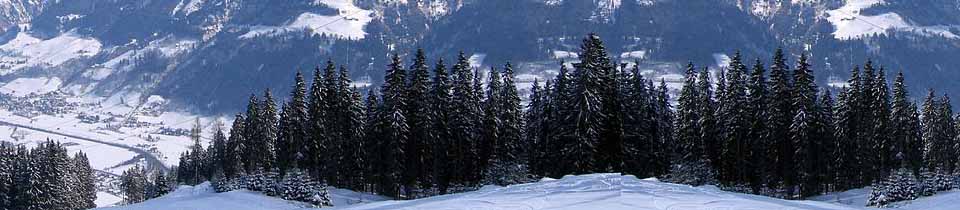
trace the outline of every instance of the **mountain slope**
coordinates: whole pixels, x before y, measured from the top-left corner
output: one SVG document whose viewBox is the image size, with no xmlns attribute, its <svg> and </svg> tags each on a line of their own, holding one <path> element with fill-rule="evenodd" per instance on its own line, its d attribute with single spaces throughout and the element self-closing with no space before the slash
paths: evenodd
<svg viewBox="0 0 960 210">
<path fill-rule="evenodd" d="M 108 1 L 88 0 L 55 1 L 25 0 L 0 1 L 0 26 L 7 26 L 0 37 L 0 83 L 22 78 L 57 78 L 63 82 L 60 88 L 72 94 L 128 97 L 160 95 L 185 108 L 214 113 L 237 110 L 250 93 L 269 88 L 278 92 L 288 92 L 293 73 L 298 70 L 306 71 L 330 58 L 348 67 L 356 80 L 364 80 L 363 84 L 377 84 L 390 53 L 405 55 L 417 48 L 425 48 L 431 58 L 452 58 L 458 51 L 484 58 L 477 66 L 485 68 L 510 61 L 520 68 L 517 74 L 541 78 L 550 77 L 558 59 L 577 59 L 567 52 L 575 52 L 584 33 L 597 32 L 605 39 L 615 61 L 630 62 L 639 59 L 649 65 L 650 77 L 669 77 L 680 71 L 676 67 L 691 61 L 699 65 L 718 67 L 716 59 L 740 49 L 749 58 L 769 58 L 776 47 L 783 47 L 796 56 L 800 52 L 808 53 L 822 85 L 831 84 L 842 85 L 851 67 L 872 58 L 892 71 L 906 70 L 912 93 L 919 93 L 929 88 L 944 90 L 954 97 L 960 97 L 960 88 L 940 78 L 958 78 L 960 72 L 950 68 L 960 64 L 955 58 L 960 52 L 960 9 L 953 0 L 932 0 L 928 3 L 906 0 L 716 0 L 691 1 L 669 0 L 539 0 L 493 1 L 469 0 L 299 0 L 277 4 L 267 0 Z"/>
</svg>

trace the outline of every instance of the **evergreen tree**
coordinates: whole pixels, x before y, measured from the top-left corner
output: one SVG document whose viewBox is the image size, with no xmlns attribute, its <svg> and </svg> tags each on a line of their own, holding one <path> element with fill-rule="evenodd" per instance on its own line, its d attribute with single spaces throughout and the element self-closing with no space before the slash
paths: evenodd
<svg viewBox="0 0 960 210">
<path fill-rule="evenodd" d="M 881 149 L 882 140 L 873 138 L 874 132 L 878 132 L 872 123 L 877 123 L 880 119 L 875 109 L 879 107 L 878 102 L 874 97 L 878 95 L 877 90 L 879 84 L 875 79 L 877 75 L 876 71 L 871 60 L 868 60 L 864 65 L 860 91 L 857 92 L 861 95 L 853 95 L 861 101 L 857 111 L 860 115 L 859 123 L 861 126 L 858 130 L 859 145 L 862 145 L 858 151 L 861 158 L 861 166 L 860 177 L 861 185 L 868 185 L 882 178 L 880 168 L 882 164 L 879 153 Z"/>
<path fill-rule="evenodd" d="M 833 168 L 837 168 L 836 181 L 836 187 L 839 191 L 851 189 L 860 185 L 859 178 L 860 169 L 861 165 L 859 153 L 860 147 L 858 130 L 860 126 L 860 116 L 859 109 L 861 101 L 859 91 L 862 89 L 860 79 L 860 71 L 858 66 L 852 69 L 851 77 L 848 81 L 848 87 L 838 95 L 838 103 L 836 113 L 836 132 L 837 144 L 834 157 L 836 157 Z"/>
<path fill-rule="evenodd" d="M 96 207 L 95 201 L 97 198 L 97 193 L 96 178 L 93 170 L 90 165 L 86 154 L 82 152 L 79 152 L 74 155 L 73 162 L 76 177 L 78 185 L 75 189 L 79 194 L 80 201 L 77 204 L 78 209 L 90 209 Z"/>
<path fill-rule="evenodd" d="M 543 150 L 545 142 L 541 134 L 544 132 L 543 125 L 545 101 L 544 90 L 540 83 L 539 79 L 534 79 L 531 89 L 531 93 L 528 97 L 530 101 L 527 105 L 523 115 L 525 123 L 524 132 L 525 147 L 527 152 L 527 162 L 530 167 L 531 173 L 539 175 L 543 175 L 547 160 L 540 159 L 548 152 Z"/>
<path fill-rule="evenodd" d="M 223 130 L 223 123 L 218 120 L 214 122 L 214 133 L 213 137 L 208 154 L 208 158 L 212 160 L 210 162 L 208 165 L 208 175 L 207 179 L 212 180 L 214 174 L 223 173 L 224 166 L 226 165 L 227 153 L 227 138 Z"/>
<path fill-rule="evenodd" d="M 379 101 L 379 97 L 374 88 L 368 90 L 366 99 L 364 103 L 364 133 L 362 147 L 365 162 L 364 169 L 364 180 L 372 186 L 372 189 L 366 189 L 370 192 L 376 192 L 380 191 L 379 184 L 383 183 L 383 175 L 384 171 L 379 168 L 383 163 L 379 152 L 383 142 L 381 138 L 379 125 L 380 125 L 380 109 L 382 105 Z"/>
<path fill-rule="evenodd" d="M 257 129 L 259 134 L 260 139 L 255 140 L 256 156 L 259 163 L 263 170 L 273 170 L 276 165 L 276 153 L 275 146 L 278 134 L 278 115 L 275 102 L 269 89 L 264 91 L 264 99 L 263 103 L 260 103 L 259 112 L 259 120 Z"/>
<path fill-rule="evenodd" d="M 655 160 L 667 158 L 658 156 L 659 154 L 656 149 L 661 147 L 655 135 L 656 123 L 653 118 L 654 114 L 655 93 L 647 86 L 648 82 L 640 73 L 639 67 L 635 65 L 632 71 L 628 76 L 629 85 L 625 88 L 626 92 L 625 109 L 626 114 L 624 120 L 624 142 L 622 146 L 624 158 L 624 172 L 635 175 L 639 177 L 648 177 L 656 175 L 657 170 L 654 165 Z"/>
<path fill-rule="evenodd" d="M 655 151 L 656 157 L 652 163 L 653 174 L 664 174 L 669 170 L 670 166 L 669 162 L 666 157 L 670 157 L 675 156 L 670 152 L 675 151 L 676 146 L 674 142 L 673 135 L 675 131 L 673 124 L 675 120 L 675 114 L 671 105 L 667 86 L 665 81 L 661 78 L 660 84 L 656 89 L 656 96 L 653 105 L 653 114 L 656 124 L 655 128 L 651 132 L 656 138 L 655 145 L 659 145 L 658 150 Z M 653 84 L 648 83 L 648 87 L 652 89 Z"/>
<path fill-rule="evenodd" d="M 401 191 L 402 172 L 404 171 L 405 162 L 403 158 L 396 157 L 405 157 L 405 152 L 403 148 L 407 141 L 409 136 L 409 129 L 403 109 L 406 105 L 405 94 L 404 88 L 406 79 L 406 75 L 401 62 L 399 56 L 394 54 L 392 63 L 389 65 L 382 89 L 383 91 L 383 104 L 379 115 L 380 124 L 381 144 L 379 148 L 380 161 L 381 161 L 379 169 L 385 171 L 380 184 L 382 194 L 388 196 L 397 198 L 405 193 Z"/>
<path fill-rule="evenodd" d="M 190 132 L 190 137 L 194 144 L 189 149 L 187 159 L 189 162 L 187 165 L 189 170 L 185 170 L 184 172 L 189 172 L 185 176 L 181 176 L 185 181 L 186 184 L 191 185 L 196 185 L 206 181 L 205 172 L 208 166 L 206 164 L 207 154 L 201 143 L 201 136 L 202 130 L 199 117 L 195 121 L 194 126 Z M 143 200 L 133 200 L 140 203 Z"/>
<path fill-rule="evenodd" d="M 823 88 L 819 97 L 818 103 L 817 126 L 817 138 L 820 138 L 820 155 L 817 165 L 821 170 L 819 176 L 821 180 L 821 191 L 828 192 L 836 191 L 835 187 L 837 171 L 842 170 L 834 167 L 833 163 L 837 160 L 836 153 L 837 148 L 836 127 L 836 118 L 835 114 L 836 106 L 831 92 L 829 88 Z"/>
<path fill-rule="evenodd" d="M 955 131 L 956 128 L 953 120 L 949 99 L 945 97 L 939 98 L 935 97 L 933 91 L 931 90 L 924 102 L 922 124 L 924 147 L 924 160 L 930 170 L 945 170 L 950 171 L 954 166 L 956 159 L 956 152 L 953 141 L 956 136 Z"/>
<path fill-rule="evenodd" d="M 0 210 L 9 210 L 12 205 L 13 184 L 14 164 L 17 164 L 14 162 L 15 151 L 12 145 L 6 142 L 0 142 Z"/>
<path fill-rule="evenodd" d="M 697 87 L 700 98 L 698 99 L 700 120 L 700 129 L 699 136 L 703 144 L 703 154 L 715 176 L 717 171 L 721 168 L 721 140 L 719 130 L 718 120 L 716 116 L 717 112 L 717 103 L 714 99 L 714 96 L 710 79 L 710 71 L 705 67 L 698 75 L 698 83 Z"/>
<path fill-rule="evenodd" d="M 504 66 L 503 77 L 503 81 L 502 85 L 500 110 L 501 112 L 501 134 L 499 135 L 502 147 L 499 151 L 498 157 L 503 159 L 506 163 L 521 164 L 525 158 L 523 154 L 527 154 L 526 146 L 522 144 L 524 122 L 522 115 L 521 101 L 514 78 L 514 70 L 512 64 L 508 63 Z"/>
<path fill-rule="evenodd" d="M 326 173 L 329 167 L 328 156 L 330 152 L 331 145 L 331 137 L 327 127 L 328 113 L 331 109 L 328 105 L 329 98 L 325 96 L 328 91 L 324 83 L 324 78 L 320 68 L 315 68 L 311 87 L 309 91 L 307 106 L 308 106 L 308 112 L 309 122 L 308 126 L 309 138 L 306 142 L 305 149 L 307 154 L 304 160 L 306 165 L 305 170 L 313 177 L 317 180 L 324 181 L 327 179 L 320 173 Z M 335 70 L 335 65 L 332 61 L 328 60 L 323 72 L 331 72 Z"/>
<path fill-rule="evenodd" d="M 725 140 L 722 153 L 723 166 L 721 172 L 721 182 L 727 184 L 745 183 L 753 173 L 747 173 L 752 165 L 749 161 L 751 151 L 749 149 L 750 144 L 749 133 L 750 124 L 747 120 L 750 116 L 746 109 L 749 105 L 747 95 L 746 67 L 741 61 L 741 57 L 738 51 L 731 61 L 726 77 L 726 89 L 720 100 L 724 101 L 724 105 L 720 108 L 718 115 L 719 122 L 722 126 L 722 135 Z"/>
<path fill-rule="evenodd" d="M 881 68 L 874 79 L 874 89 L 871 97 L 872 105 L 871 109 L 874 117 L 872 124 L 873 126 L 870 138 L 877 142 L 874 155 L 877 160 L 877 178 L 886 177 L 889 172 L 900 168 L 898 164 L 895 160 L 896 158 L 893 150 L 891 130 L 890 124 L 892 115 L 891 110 L 891 100 L 884 69 Z"/>
<path fill-rule="evenodd" d="M 468 60 L 462 51 L 458 57 L 458 62 L 454 65 L 452 70 L 454 75 L 452 85 L 451 109 L 450 113 L 451 123 L 451 131 L 452 137 L 449 142 L 450 148 L 451 167 L 449 167 L 452 182 L 460 184 L 469 184 L 477 180 L 478 171 L 476 146 L 479 136 L 477 129 L 480 124 L 477 119 L 479 119 L 481 115 L 479 107 L 480 101 L 477 93 L 474 88 L 474 80 L 472 71 Z"/>
<path fill-rule="evenodd" d="M 431 148 L 433 159 L 431 171 L 433 172 L 433 181 L 437 186 L 439 193 L 444 194 L 450 186 L 451 174 L 447 169 L 452 165 L 449 151 L 452 146 L 450 139 L 453 138 L 451 127 L 451 114 L 450 110 L 453 105 L 451 103 L 451 85 L 448 73 L 445 65 L 443 59 L 439 59 L 434 68 L 434 74 L 429 92 L 429 115 L 432 120 L 431 128 L 433 129 L 430 141 L 426 143 Z"/>
<path fill-rule="evenodd" d="M 922 160 L 921 154 L 920 121 L 916 118 L 917 114 L 916 105 L 911 102 L 907 91 L 902 72 L 899 72 L 895 80 L 893 90 L 893 98 L 891 110 L 891 118 L 890 125 L 891 131 L 890 135 L 891 143 L 891 152 L 893 156 L 893 162 L 897 167 L 910 169 L 917 173 L 920 169 Z"/>
<path fill-rule="evenodd" d="M 338 75 L 337 94 L 340 102 L 337 106 L 340 114 L 338 119 L 343 138 L 340 147 L 341 160 L 337 171 L 341 174 L 340 185 L 347 188 L 357 190 L 361 190 L 363 183 L 363 166 L 366 160 L 363 151 L 364 143 L 363 139 L 365 135 L 364 130 L 364 109 L 360 93 L 349 86 L 351 82 L 346 68 L 341 67 Z"/>
<path fill-rule="evenodd" d="M 148 199 L 147 194 L 147 185 L 148 183 L 145 170 L 139 165 L 135 165 L 135 166 L 125 171 L 121 176 L 121 184 L 120 186 L 124 196 L 124 203 L 129 204 L 139 203 L 144 201 Z"/>
<path fill-rule="evenodd" d="M 293 89 L 290 94 L 291 100 L 283 106 L 280 116 L 277 143 L 277 164 L 281 172 L 293 168 L 300 168 L 300 164 L 306 159 L 308 154 L 305 150 L 306 143 L 310 138 L 308 135 L 309 121 L 309 117 L 307 101 L 307 93 L 306 84 L 303 75 L 298 71 L 295 77 Z"/>
<path fill-rule="evenodd" d="M 257 130 L 260 126 L 260 101 L 255 94 L 251 94 L 251 95 L 246 108 L 246 116 L 242 132 L 237 132 L 243 137 L 238 139 L 244 140 L 240 143 L 242 149 L 241 160 L 245 173 L 252 174 L 256 169 L 261 167 L 261 164 L 256 157 L 258 150 L 257 144 L 260 138 L 261 139 L 259 131 Z M 183 168 L 182 170 L 187 170 L 187 168 Z M 183 180 L 183 177 L 178 178 Z"/>
<path fill-rule="evenodd" d="M 226 143 L 226 148 L 224 152 L 224 160 L 223 171 L 226 178 L 231 179 L 238 177 L 239 174 L 244 172 L 243 159 L 243 151 L 246 149 L 244 144 L 246 141 L 242 132 L 245 130 L 245 119 L 243 115 L 239 113 L 235 115 L 234 121 L 231 127 L 231 133 Z"/>
<path fill-rule="evenodd" d="M 160 197 L 169 193 L 173 190 L 173 186 L 168 183 L 168 178 L 164 172 L 158 170 L 154 172 L 152 184 L 153 188 L 154 186 L 153 192 L 153 196 L 150 197 L 152 198 Z"/>
<path fill-rule="evenodd" d="M 603 96 L 605 77 L 608 71 L 612 69 L 610 62 L 601 40 L 596 34 L 590 34 L 582 41 L 580 58 L 582 63 L 575 64 L 573 83 L 572 100 L 568 105 L 572 107 L 568 122 L 574 123 L 571 127 L 571 141 L 566 144 L 562 152 L 563 156 L 562 160 L 566 161 L 565 165 L 572 168 L 567 173 L 578 174 L 590 173 L 597 170 L 597 146 L 600 142 L 603 123 L 610 116 L 605 116 L 603 111 L 604 100 Z"/>
<path fill-rule="evenodd" d="M 429 182 L 431 173 L 429 172 L 430 168 L 426 167 L 426 163 L 432 162 L 432 154 L 426 146 L 428 142 L 432 142 L 433 130 L 431 124 L 433 120 L 429 114 L 430 105 L 428 93 L 429 83 L 429 69 L 423 49 L 418 49 L 415 54 L 412 65 L 410 66 L 409 81 L 406 83 L 404 99 L 406 102 L 403 108 L 407 123 L 409 125 L 410 135 L 404 145 L 405 163 L 405 167 L 403 175 L 403 182 L 406 187 L 415 187 L 418 183 L 425 188 L 430 188 Z"/>
<path fill-rule="evenodd" d="M 750 148 L 751 151 L 750 162 L 753 163 L 758 172 L 755 176 L 751 176 L 750 185 L 753 192 L 758 192 L 763 184 L 762 180 L 769 180 L 771 175 L 768 172 L 770 162 L 766 156 L 764 151 L 768 151 L 774 148 L 771 139 L 768 138 L 769 133 L 766 128 L 769 117 L 768 110 L 769 112 L 769 90 L 767 86 L 768 82 L 765 75 L 765 69 L 763 63 L 757 58 L 749 77 L 748 92 L 748 106 L 750 128 L 748 136 L 752 140 Z"/>
<path fill-rule="evenodd" d="M 688 162 L 698 161 L 705 156 L 703 148 L 704 144 L 701 138 L 701 121 L 702 97 L 699 92 L 696 69 L 692 63 L 688 63 L 685 73 L 685 80 L 678 99 L 677 116 L 677 133 L 676 137 L 680 145 L 679 157 L 681 161 Z"/>
<path fill-rule="evenodd" d="M 485 99 L 483 102 L 482 126 L 480 136 L 479 153 L 480 166 L 481 170 L 485 170 L 489 167 L 489 163 L 494 159 L 498 158 L 499 151 L 501 143 L 500 130 L 503 127 L 501 117 L 502 112 L 501 108 L 502 94 L 500 93 L 503 89 L 500 74 L 495 68 L 491 68 L 489 72 L 489 79 L 486 86 Z"/>
<path fill-rule="evenodd" d="M 798 108 L 789 132 L 792 141 L 795 146 L 795 167 L 799 189 L 799 196 L 804 197 L 815 195 L 820 192 L 822 168 L 820 164 L 824 162 L 819 159 L 823 156 L 819 153 L 823 150 L 822 136 L 819 135 L 819 109 L 817 105 L 817 89 L 814 78 L 805 54 L 802 54 L 798 62 L 797 68 L 794 72 L 794 85 L 792 89 L 794 94 L 793 101 L 793 107 Z"/>
<path fill-rule="evenodd" d="M 794 152 L 792 144 L 789 140 L 789 128 L 792 123 L 795 111 L 792 103 L 789 99 L 793 97 L 793 93 L 791 89 L 792 83 L 790 76 L 790 71 L 784 54 L 782 50 L 778 49 L 775 53 L 772 64 L 770 68 L 770 94 L 769 98 L 778 100 L 771 100 L 767 110 L 768 118 L 766 120 L 767 128 L 766 135 L 768 135 L 772 147 L 767 150 L 769 154 L 767 159 L 772 161 L 765 170 L 772 172 L 767 183 L 769 186 L 774 187 L 792 183 L 790 179 L 793 168 L 792 157 Z"/>
</svg>

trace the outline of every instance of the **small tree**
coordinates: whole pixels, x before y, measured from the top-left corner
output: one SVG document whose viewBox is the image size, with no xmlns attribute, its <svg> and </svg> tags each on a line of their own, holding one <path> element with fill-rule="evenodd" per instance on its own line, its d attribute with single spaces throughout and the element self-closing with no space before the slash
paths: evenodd
<svg viewBox="0 0 960 210">
<path fill-rule="evenodd" d="M 908 169 L 902 168 L 896 171 L 895 171 L 887 178 L 875 184 L 868 198 L 867 206 L 885 207 L 894 202 L 917 199 L 920 194 L 920 190 L 918 188 L 918 182 L 914 174 Z"/>
</svg>

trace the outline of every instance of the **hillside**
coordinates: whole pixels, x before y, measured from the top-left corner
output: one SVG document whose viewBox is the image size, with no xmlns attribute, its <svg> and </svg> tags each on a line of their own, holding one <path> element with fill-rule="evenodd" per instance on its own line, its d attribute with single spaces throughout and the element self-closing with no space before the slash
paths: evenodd
<svg viewBox="0 0 960 210">
<path fill-rule="evenodd" d="M 922 92 L 929 88 L 940 89 L 954 97 L 960 97 L 955 86 L 935 78 L 960 76 L 951 66 L 960 65 L 953 57 L 960 53 L 960 12 L 954 0 L 928 0 L 922 5 L 910 0 L 716 0 L 694 1 L 664 0 L 529 0 L 507 1 L 451 0 L 398 1 L 394 0 L 325 0 L 293 1 L 280 5 L 262 0 L 99 1 L 95 0 L 57 1 L 20 1 L 0 1 L 0 44 L 0 82 L 10 82 L 22 78 L 55 78 L 62 82 L 54 87 L 76 95 L 122 96 L 143 101 L 150 95 L 160 95 L 182 108 L 217 114 L 238 110 L 248 94 L 268 87 L 282 93 L 288 91 L 289 75 L 298 70 L 306 71 L 328 59 L 337 60 L 350 70 L 357 87 L 379 84 L 390 53 L 408 54 L 417 48 L 424 48 L 431 57 L 452 58 L 460 50 L 476 58 L 475 67 L 483 68 L 511 61 L 525 80 L 551 77 L 559 67 L 553 65 L 560 59 L 575 60 L 577 43 L 583 34 L 595 31 L 608 40 L 614 61 L 631 63 L 639 58 L 650 77 L 672 79 L 687 61 L 714 68 L 722 67 L 722 59 L 741 49 L 747 58 L 769 58 L 778 46 L 793 52 L 809 52 L 821 85 L 842 86 L 853 66 L 867 59 L 881 60 L 887 71 L 909 71 L 908 82 L 924 84 L 909 87 L 912 92 Z"/>
</svg>

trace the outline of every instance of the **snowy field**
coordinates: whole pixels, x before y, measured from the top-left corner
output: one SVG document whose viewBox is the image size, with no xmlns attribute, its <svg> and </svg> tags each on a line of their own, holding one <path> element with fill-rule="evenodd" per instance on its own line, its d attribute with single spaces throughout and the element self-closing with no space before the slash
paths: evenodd
<svg viewBox="0 0 960 210">
<path fill-rule="evenodd" d="M 375 210 L 416 209 L 420 210 L 487 209 L 507 209 L 524 210 L 547 209 L 594 209 L 615 210 L 624 209 L 663 210 L 696 210 L 719 209 L 742 210 L 850 210 L 875 208 L 863 207 L 869 189 L 860 189 L 818 197 L 805 201 L 796 201 L 721 191 L 712 186 L 698 187 L 665 183 L 652 179 L 642 179 L 616 174 L 592 174 L 577 176 L 568 176 L 557 180 L 545 179 L 540 182 L 502 187 L 488 186 L 477 191 L 404 201 L 378 201 L 379 197 L 343 190 L 330 190 L 336 205 L 333 209 L 344 210 Z M 225 193 L 214 193 L 207 184 L 196 187 L 184 187 L 169 195 L 142 203 L 102 210 L 145 210 L 150 209 L 179 210 L 208 209 L 256 210 L 273 210 L 306 209 L 302 203 L 281 200 L 265 196 L 259 193 L 246 191 L 236 191 Z M 960 209 L 960 192 L 948 192 L 914 201 L 899 203 L 896 209 L 919 210 L 937 210 Z M 361 199 L 356 199 L 360 196 L 368 196 Z"/>
</svg>

